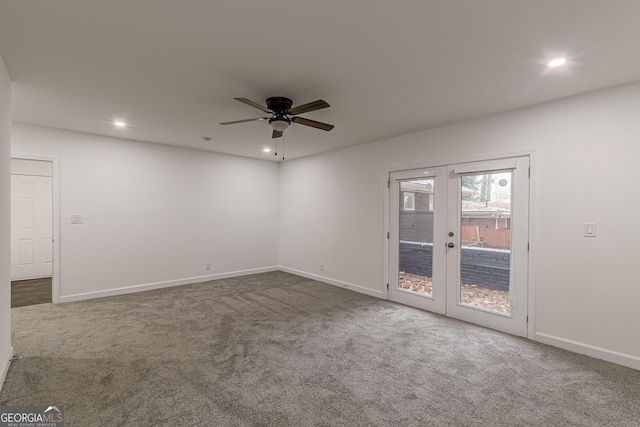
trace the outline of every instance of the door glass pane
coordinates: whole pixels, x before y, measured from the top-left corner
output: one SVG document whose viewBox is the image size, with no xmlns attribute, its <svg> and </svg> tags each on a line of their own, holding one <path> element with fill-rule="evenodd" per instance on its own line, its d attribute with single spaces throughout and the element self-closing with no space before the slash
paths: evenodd
<svg viewBox="0 0 640 427">
<path fill-rule="evenodd" d="M 434 208 L 434 199 L 435 179 L 424 179 L 400 181 L 399 214 L 399 274 L 398 287 L 404 290 L 418 293 L 424 295 L 432 295 L 433 242 Z"/>
<path fill-rule="evenodd" d="M 461 181 L 460 239 L 461 243 L 460 270 L 460 299 L 462 303 L 501 313 L 510 313 L 510 276 L 512 195 L 511 190 L 512 172 L 474 175 L 463 175 Z"/>
</svg>

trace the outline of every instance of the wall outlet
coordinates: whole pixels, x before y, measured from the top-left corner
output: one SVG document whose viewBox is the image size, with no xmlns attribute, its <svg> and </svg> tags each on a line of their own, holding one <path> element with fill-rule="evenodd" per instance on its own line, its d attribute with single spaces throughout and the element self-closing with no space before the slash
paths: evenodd
<svg viewBox="0 0 640 427">
<path fill-rule="evenodd" d="M 73 214 L 75 215 L 71 215 L 71 224 L 83 224 L 83 215 L 81 214 Z"/>
<path fill-rule="evenodd" d="M 205 269 L 207 270 L 211 270 L 211 262 L 206 262 L 205 265 Z"/>
<path fill-rule="evenodd" d="M 324 271 L 324 264 L 320 264 L 319 267 L 319 269 L 321 272 Z"/>
</svg>

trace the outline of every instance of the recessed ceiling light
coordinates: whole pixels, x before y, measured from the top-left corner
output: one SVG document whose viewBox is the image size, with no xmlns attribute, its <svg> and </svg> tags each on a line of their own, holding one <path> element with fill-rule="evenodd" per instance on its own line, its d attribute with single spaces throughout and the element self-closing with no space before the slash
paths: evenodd
<svg viewBox="0 0 640 427">
<path fill-rule="evenodd" d="M 558 67 L 565 64 L 566 62 L 566 58 L 557 58 L 547 63 L 548 66 L 553 68 Z"/>
<path fill-rule="evenodd" d="M 123 121 L 114 121 L 114 125 L 118 127 L 126 127 L 126 123 Z"/>
<path fill-rule="evenodd" d="M 271 149 L 269 148 L 265 148 L 262 150 L 266 153 L 272 152 L 271 151 Z"/>
</svg>

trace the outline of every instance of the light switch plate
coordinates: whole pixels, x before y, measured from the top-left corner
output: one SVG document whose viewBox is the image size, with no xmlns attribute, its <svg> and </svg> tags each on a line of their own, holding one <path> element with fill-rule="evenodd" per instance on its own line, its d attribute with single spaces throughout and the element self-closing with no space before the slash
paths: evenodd
<svg viewBox="0 0 640 427">
<path fill-rule="evenodd" d="M 71 215 L 71 224 L 83 224 L 83 215 L 79 214 L 73 214 L 75 215 Z"/>
<path fill-rule="evenodd" d="M 587 237 L 596 237 L 596 224 L 594 223 L 585 223 L 584 226 L 584 236 Z"/>
</svg>

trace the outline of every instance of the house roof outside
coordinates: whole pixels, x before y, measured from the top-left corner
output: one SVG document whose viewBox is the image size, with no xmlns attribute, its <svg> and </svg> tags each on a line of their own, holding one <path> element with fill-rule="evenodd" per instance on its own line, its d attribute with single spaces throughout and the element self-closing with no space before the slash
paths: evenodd
<svg viewBox="0 0 640 427">
<path fill-rule="evenodd" d="M 402 181 L 402 191 L 409 191 L 419 193 L 434 193 L 434 188 L 432 183 L 428 180 L 417 180 L 413 181 Z M 463 197 L 473 196 L 471 195 L 477 194 L 477 191 L 470 189 L 466 187 L 462 186 L 462 193 Z"/>
<path fill-rule="evenodd" d="M 501 200 L 495 201 L 490 201 L 486 203 L 463 200 L 461 204 L 462 206 L 462 214 L 464 217 L 487 218 L 511 218 L 510 201 Z"/>
</svg>

